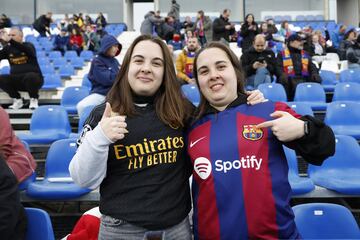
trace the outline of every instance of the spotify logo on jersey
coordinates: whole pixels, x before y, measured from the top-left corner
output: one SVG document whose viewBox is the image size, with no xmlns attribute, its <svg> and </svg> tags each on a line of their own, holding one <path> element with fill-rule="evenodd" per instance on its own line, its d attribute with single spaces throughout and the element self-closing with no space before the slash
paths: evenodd
<svg viewBox="0 0 360 240">
<path fill-rule="evenodd" d="M 210 162 L 207 158 L 201 157 L 200 157 L 196 159 L 194 163 L 194 169 L 197 174 L 200 178 L 204 180 L 208 178 L 212 170 L 212 166 Z"/>
</svg>

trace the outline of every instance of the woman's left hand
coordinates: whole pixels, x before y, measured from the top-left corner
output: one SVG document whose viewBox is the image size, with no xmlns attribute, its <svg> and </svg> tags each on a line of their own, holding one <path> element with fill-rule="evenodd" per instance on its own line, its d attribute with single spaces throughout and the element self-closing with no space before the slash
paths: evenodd
<svg viewBox="0 0 360 240">
<path fill-rule="evenodd" d="M 246 93 L 248 96 L 247 100 L 247 104 L 252 105 L 254 105 L 265 101 L 266 99 L 264 97 L 263 93 L 261 91 L 257 90 L 252 90 L 254 91 L 246 91 Z"/>
<path fill-rule="evenodd" d="M 288 142 L 302 137 L 305 135 L 304 126 L 304 121 L 301 120 L 296 118 L 289 113 L 288 112 L 280 111 L 274 111 L 270 116 L 276 119 L 272 120 L 261 123 L 256 126 L 258 128 L 271 128 L 271 129 L 273 133 L 278 139 L 279 140 L 283 142 Z"/>
</svg>

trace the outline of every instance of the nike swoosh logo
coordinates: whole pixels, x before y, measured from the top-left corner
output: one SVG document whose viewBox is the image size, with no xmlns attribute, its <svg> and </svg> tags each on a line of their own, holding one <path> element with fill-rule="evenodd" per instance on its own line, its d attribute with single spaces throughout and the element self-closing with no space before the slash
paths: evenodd
<svg viewBox="0 0 360 240">
<path fill-rule="evenodd" d="M 191 140 L 190 144 L 190 148 L 191 148 L 200 141 L 204 139 L 205 138 L 207 137 L 205 136 L 203 137 L 202 137 L 193 142 Z"/>
</svg>

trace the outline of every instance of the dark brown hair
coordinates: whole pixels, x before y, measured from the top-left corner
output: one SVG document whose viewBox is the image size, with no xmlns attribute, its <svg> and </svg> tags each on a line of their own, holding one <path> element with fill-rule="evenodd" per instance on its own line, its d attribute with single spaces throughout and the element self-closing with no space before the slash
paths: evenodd
<svg viewBox="0 0 360 240">
<path fill-rule="evenodd" d="M 131 88 L 128 79 L 128 73 L 132 54 L 135 47 L 140 41 L 150 41 L 160 46 L 164 59 L 164 74 L 161 85 L 155 94 L 155 99 L 154 101 L 156 112 L 161 121 L 173 127 L 183 127 L 191 114 L 191 106 L 189 102 L 185 100 L 181 93 L 180 86 L 176 78 L 176 76 L 172 58 L 166 45 L 160 38 L 147 35 L 141 35 L 135 39 L 126 52 L 122 65 L 113 85 L 106 97 L 107 101 L 111 104 L 112 110 L 122 115 L 133 116 L 136 114 Z"/>
<path fill-rule="evenodd" d="M 197 85 L 199 89 L 200 90 L 197 71 L 197 61 L 202 52 L 208 49 L 213 48 L 217 48 L 225 52 L 231 63 L 235 71 L 237 83 L 237 91 L 238 95 L 240 93 L 245 94 L 244 81 L 244 73 L 241 66 L 240 62 L 237 57 L 229 47 L 224 44 L 220 42 L 209 42 L 206 46 L 198 51 L 195 57 L 194 62 L 193 72 Z M 204 95 L 200 92 L 201 97 L 200 102 L 196 116 L 196 119 L 200 118 L 204 113 L 206 109 L 206 106 L 209 104 Z"/>
</svg>

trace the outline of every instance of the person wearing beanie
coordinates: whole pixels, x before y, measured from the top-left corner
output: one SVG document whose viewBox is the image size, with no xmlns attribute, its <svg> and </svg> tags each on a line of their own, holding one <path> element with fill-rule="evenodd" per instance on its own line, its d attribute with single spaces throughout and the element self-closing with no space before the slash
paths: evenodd
<svg viewBox="0 0 360 240">
<path fill-rule="evenodd" d="M 283 85 L 287 93 L 288 101 L 292 101 L 294 97 L 295 91 L 297 84 L 304 82 L 314 82 L 321 83 L 321 78 L 319 74 L 318 70 L 314 64 L 313 65 L 312 59 L 308 52 L 303 49 L 303 39 L 296 33 L 289 36 L 287 40 L 287 47 L 277 55 L 277 62 L 278 82 Z"/>
<path fill-rule="evenodd" d="M 88 77 L 92 85 L 90 95 L 85 98 L 77 104 L 77 109 L 79 116 L 87 106 L 94 106 L 99 104 L 103 102 L 107 93 L 111 88 L 120 67 L 119 63 L 115 57 L 119 55 L 121 51 L 122 46 L 114 36 L 110 35 L 105 35 L 101 40 L 99 53 L 92 61 Z"/>
</svg>

